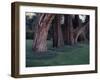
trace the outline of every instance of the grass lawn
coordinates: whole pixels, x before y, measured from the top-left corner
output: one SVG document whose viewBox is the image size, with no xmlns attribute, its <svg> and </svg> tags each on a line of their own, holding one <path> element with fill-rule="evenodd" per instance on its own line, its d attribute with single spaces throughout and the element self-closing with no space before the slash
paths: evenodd
<svg viewBox="0 0 100 80">
<path fill-rule="evenodd" d="M 85 64 L 89 64 L 89 44 L 85 43 L 80 43 L 76 45 L 72 46 L 69 46 L 67 45 L 61 48 L 52 48 L 52 42 L 50 41 L 48 41 L 48 46 L 47 44 L 48 48 L 48 51 L 45 53 L 36 53 L 32 51 L 32 40 L 26 40 L 26 67 L 34 67 L 39 66 L 37 67 L 42 66 L 49 66 L 64 65 L 74 65 Z"/>
</svg>

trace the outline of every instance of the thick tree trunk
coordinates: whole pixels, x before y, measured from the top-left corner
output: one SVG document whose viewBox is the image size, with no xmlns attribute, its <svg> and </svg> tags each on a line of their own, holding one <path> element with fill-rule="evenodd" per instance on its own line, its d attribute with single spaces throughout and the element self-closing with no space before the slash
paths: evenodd
<svg viewBox="0 0 100 80">
<path fill-rule="evenodd" d="M 39 19 L 38 24 L 36 28 L 35 35 L 33 42 L 33 50 L 37 52 L 46 52 L 47 50 L 47 37 L 49 28 L 52 21 L 54 17 L 54 15 L 50 14 L 41 14 Z"/>
<path fill-rule="evenodd" d="M 69 45 L 73 45 L 74 43 L 73 32 L 73 28 L 72 15 L 65 15 L 65 20 L 64 24 L 65 22 L 64 27 L 64 42 Z"/>
<path fill-rule="evenodd" d="M 60 47 L 64 46 L 63 36 L 61 26 L 61 16 L 60 15 L 56 15 L 56 16 L 53 22 L 53 47 Z"/>
</svg>

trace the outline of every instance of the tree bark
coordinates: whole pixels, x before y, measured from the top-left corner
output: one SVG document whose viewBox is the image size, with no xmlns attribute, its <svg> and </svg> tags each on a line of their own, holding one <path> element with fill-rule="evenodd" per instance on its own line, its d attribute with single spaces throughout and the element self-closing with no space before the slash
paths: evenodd
<svg viewBox="0 0 100 80">
<path fill-rule="evenodd" d="M 37 52 L 46 52 L 47 50 L 47 37 L 49 28 L 54 17 L 54 15 L 52 14 L 42 14 L 38 15 L 40 16 L 36 29 L 34 38 L 33 43 L 33 50 Z"/>
<path fill-rule="evenodd" d="M 65 15 L 65 20 L 64 24 L 65 22 L 64 27 L 64 42 L 69 45 L 73 45 L 74 43 L 73 32 L 73 28 L 72 15 Z"/>
<path fill-rule="evenodd" d="M 53 47 L 60 47 L 64 46 L 63 36 L 61 26 L 61 16 L 60 15 L 56 15 L 54 20 L 53 23 Z"/>
</svg>

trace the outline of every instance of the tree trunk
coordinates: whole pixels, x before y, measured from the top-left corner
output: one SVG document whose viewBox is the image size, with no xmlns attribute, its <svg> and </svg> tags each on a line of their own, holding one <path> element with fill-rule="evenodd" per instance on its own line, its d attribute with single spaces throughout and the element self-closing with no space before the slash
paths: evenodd
<svg viewBox="0 0 100 80">
<path fill-rule="evenodd" d="M 79 19 L 79 15 L 75 15 L 75 17 L 73 21 L 74 29 L 74 30 L 78 29 L 82 27 L 82 22 L 80 18 Z M 77 40 L 81 40 L 80 41 L 83 39 L 83 35 L 81 33 L 78 37 L 76 41 L 76 35 L 75 37 L 76 34 L 74 32 L 74 39 L 75 41 L 73 42 L 77 43 Z"/>
<path fill-rule="evenodd" d="M 65 22 L 64 27 L 64 42 L 69 45 L 73 45 L 74 43 L 73 32 L 73 28 L 72 15 L 65 15 L 65 20 L 64 24 Z"/>
<path fill-rule="evenodd" d="M 37 52 L 46 52 L 47 50 L 47 37 L 49 28 L 52 21 L 54 17 L 54 15 L 50 14 L 40 14 L 42 15 L 38 15 L 40 16 L 36 29 L 34 38 L 33 43 L 33 50 Z"/>
<path fill-rule="evenodd" d="M 56 16 L 53 22 L 53 47 L 60 47 L 64 46 L 63 36 L 61 26 L 61 16 L 60 15 L 56 15 Z"/>
<path fill-rule="evenodd" d="M 81 36 L 84 40 L 88 40 L 86 38 L 85 32 L 87 27 L 89 27 L 89 22 L 86 23 L 86 24 L 81 27 L 76 27 L 78 28 L 74 31 L 74 35 L 75 43 L 77 43 L 79 37 L 81 34 Z"/>
<path fill-rule="evenodd" d="M 86 31 L 86 28 L 90 27 L 89 26 L 89 20 L 88 19 L 90 18 L 87 17 L 86 21 L 83 26 L 82 23 L 79 17 L 79 15 L 75 15 L 74 20 L 72 15 L 65 15 L 64 29 L 63 36 L 64 34 L 64 42 L 67 44 L 72 45 L 77 43 L 79 38 L 81 41 L 82 39 L 86 40 L 86 33 L 85 35 Z"/>
</svg>

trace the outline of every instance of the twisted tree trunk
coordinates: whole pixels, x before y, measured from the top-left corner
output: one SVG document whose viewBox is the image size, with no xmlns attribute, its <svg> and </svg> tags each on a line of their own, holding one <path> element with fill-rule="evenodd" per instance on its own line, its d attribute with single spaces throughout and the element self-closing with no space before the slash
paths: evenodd
<svg viewBox="0 0 100 80">
<path fill-rule="evenodd" d="M 38 23 L 36 27 L 35 34 L 33 42 L 33 50 L 37 52 L 46 52 L 47 50 L 47 37 L 49 28 L 54 17 L 54 15 L 52 14 L 41 14 L 39 15 L 40 17 L 38 21 Z"/>
<path fill-rule="evenodd" d="M 84 24 L 84 26 L 82 23 L 79 17 L 79 15 L 75 15 L 75 16 L 74 20 L 72 15 L 65 15 L 65 20 L 64 24 L 65 22 L 64 27 L 64 33 L 63 31 L 64 38 L 64 42 L 67 44 L 72 45 L 77 43 L 78 41 L 78 37 L 81 41 L 82 39 L 87 40 L 86 35 L 87 30 L 85 30 L 89 28 L 89 21 L 87 18 L 86 21 Z"/>
<path fill-rule="evenodd" d="M 74 36 L 75 42 L 76 44 L 80 35 L 81 35 L 82 38 L 86 41 L 87 40 L 86 37 L 85 32 L 87 27 L 89 27 L 89 22 L 87 22 L 84 26 L 80 27 L 76 27 L 78 28 L 74 31 Z"/>
</svg>

